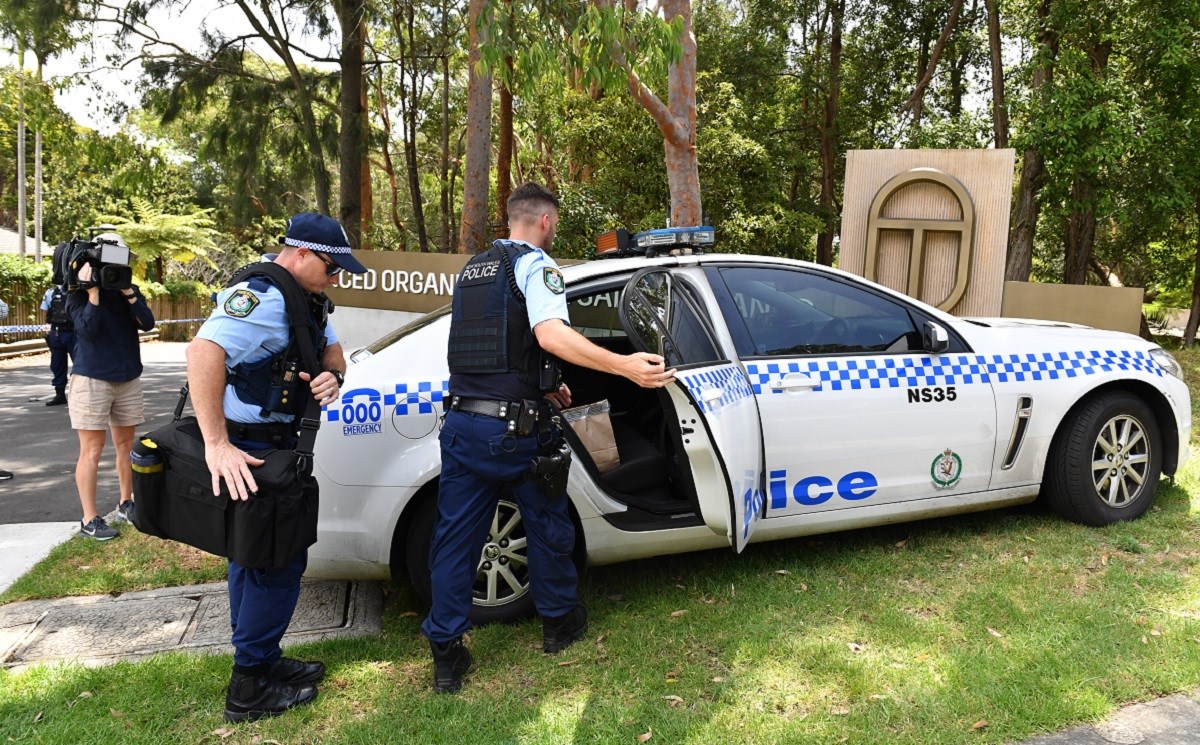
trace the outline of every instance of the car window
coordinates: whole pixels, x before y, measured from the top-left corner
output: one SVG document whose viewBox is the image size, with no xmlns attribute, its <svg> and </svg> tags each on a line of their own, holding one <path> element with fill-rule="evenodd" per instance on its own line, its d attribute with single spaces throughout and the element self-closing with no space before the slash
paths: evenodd
<svg viewBox="0 0 1200 745">
<path fill-rule="evenodd" d="M 692 288 L 685 282 L 663 270 L 640 274 L 632 284 L 635 288 L 626 302 L 626 318 L 632 334 L 645 350 L 663 355 L 668 367 L 680 367 L 711 363 L 723 359 L 709 329 L 700 315 L 700 305 Z"/>
<path fill-rule="evenodd" d="M 568 302 L 568 311 L 571 324 L 574 329 L 589 338 L 625 337 L 626 335 L 619 318 L 620 303 L 623 292 L 623 286 L 588 292 L 572 298 Z"/>
<path fill-rule="evenodd" d="M 876 352 L 906 352 L 922 348 L 920 334 L 909 312 L 903 305 L 854 285 L 810 272 L 768 267 L 720 267 L 707 270 L 715 290 L 724 287 L 728 294 L 717 294 L 740 356 L 784 356 Z"/>
</svg>

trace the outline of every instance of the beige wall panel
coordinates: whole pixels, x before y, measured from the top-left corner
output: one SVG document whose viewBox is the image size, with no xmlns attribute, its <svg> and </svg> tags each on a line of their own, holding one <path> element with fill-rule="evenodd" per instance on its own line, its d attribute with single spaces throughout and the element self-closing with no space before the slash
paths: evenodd
<svg viewBox="0 0 1200 745">
<path fill-rule="evenodd" d="M 926 241 L 923 277 L 923 295 L 932 304 L 937 305 L 950 296 L 955 283 L 958 261 L 960 240 L 958 235 L 943 233 L 926 233 Z"/>
<path fill-rule="evenodd" d="M 864 276 L 870 206 L 879 191 L 891 178 L 915 168 L 934 168 L 956 179 L 969 194 L 974 207 L 974 240 L 968 285 L 964 295 L 950 311 L 958 315 L 995 316 L 1001 312 L 1004 284 L 1003 279 L 1015 152 L 1008 150 L 860 150 L 848 152 L 838 265 L 841 269 Z M 880 218 L 962 220 L 951 194 L 939 184 L 921 183 L 902 186 L 884 206 Z M 943 234 L 931 233 L 927 235 L 925 261 L 920 275 L 925 278 L 922 300 L 936 306 L 954 285 L 954 265 L 946 260 L 946 252 L 954 249 Z M 895 231 L 883 231 L 879 243 L 879 260 L 875 271 L 882 284 L 899 289 L 907 284 L 908 243 L 898 252 Z"/>
<path fill-rule="evenodd" d="M 1121 331 L 1134 334 L 1139 332 L 1144 291 L 1140 288 L 1087 286 L 1017 282 L 1005 282 L 1002 315 L 1006 317 L 1039 319 L 1072 322 L 1097 328 Z"/>
<path fill-rule="evenodd" d="M 907 232 L 884 230 L 880 238 L 880 272 L 875 280 L 887 287 L 900 290 L 904 287 L 907 280 L 907 269 L 911 248 L 911 234 Z"/>
</svg>

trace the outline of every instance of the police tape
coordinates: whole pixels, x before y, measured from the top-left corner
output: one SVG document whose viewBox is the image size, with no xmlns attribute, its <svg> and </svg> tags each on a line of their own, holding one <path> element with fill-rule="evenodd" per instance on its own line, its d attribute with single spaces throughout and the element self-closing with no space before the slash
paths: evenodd
<svg viewBox="0 0 1200 745">
<path fill-rule="evenodd" d="M 8 326 L 0 325 L 0 334 L 12 334 L 38 332 L 45 333 L 46 329 L 46 324 L 29 324 L 25 325 L 10 325 Z M 157 326 L 173 324 L 194 323 L 203 323 L 208 318 L 194 318 L 192 319 L 176 319 L 156 320 L 155 325 Z"/>
</svg>

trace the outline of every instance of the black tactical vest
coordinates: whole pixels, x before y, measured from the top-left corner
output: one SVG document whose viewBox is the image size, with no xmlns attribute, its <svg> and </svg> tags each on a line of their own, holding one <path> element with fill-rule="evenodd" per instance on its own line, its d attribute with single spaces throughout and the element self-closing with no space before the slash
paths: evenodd
<svg viewBox="0 0 1200 745">
<path fill-rule="evenodd" d="M 544 392 L 538 384 L 542 351 L 530 326 L 526 306 L 515 281 L 513 265 L 518 258 L 534 249 L 521 244 L 496 241 L 490 250 L 476 255 L 464 267 L 454 291 L 448 353 L 450 375 L 449 392 L 451 396 L 500 400 L 539 399 Z"/>
<path fill-rule="evenodd" d="M 294 331 L 289 326 L 289 342 L 284 350 L 253 362 L 240 364 L 227 370 L 227 384 L 233 388 L 238 399 L 244 403 L 260 407 L 260 415 L 266 417 L 271 414 L 302 415 L 307 404 L 309 384 L 298 377 L 304 368 L 298 343 L 292 335 Z M 321 359 L 324 351 L 328 306 L 324 294 L 315 295 L 301 291 L 309 304 L 309 329 L 317 359 Z M 268 285 L 276 284 L 274 278 L 257 273 L 250 280 L 250 288 L 264 291 Z M 233 285 L 243 280 L 236 277 Z"/>
<path fill-rule="evenodd" d="M 56 285 L 53 290 L 49 304 L 48 315 L 48 321 L 52 327 L 59 331 L 73 331 L 73 323 L 66 309 L 66 294 L 61 287 Z"/>
</svg>

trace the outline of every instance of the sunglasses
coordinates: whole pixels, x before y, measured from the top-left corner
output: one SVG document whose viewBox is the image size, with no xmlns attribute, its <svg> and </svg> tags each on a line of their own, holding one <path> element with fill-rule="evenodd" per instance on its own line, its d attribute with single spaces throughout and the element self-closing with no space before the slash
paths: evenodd
<svg viewBox="0 0 1200 745">
<path fill-rule="evenodd" d="M 326 268 L 325 272 L 327 276 L 334 276 L 340 272 L 343 269 L 323 254 L 319 252 L 313 251 L 313 255 L 315 255 L 325 264 Z"/>
</svg>

